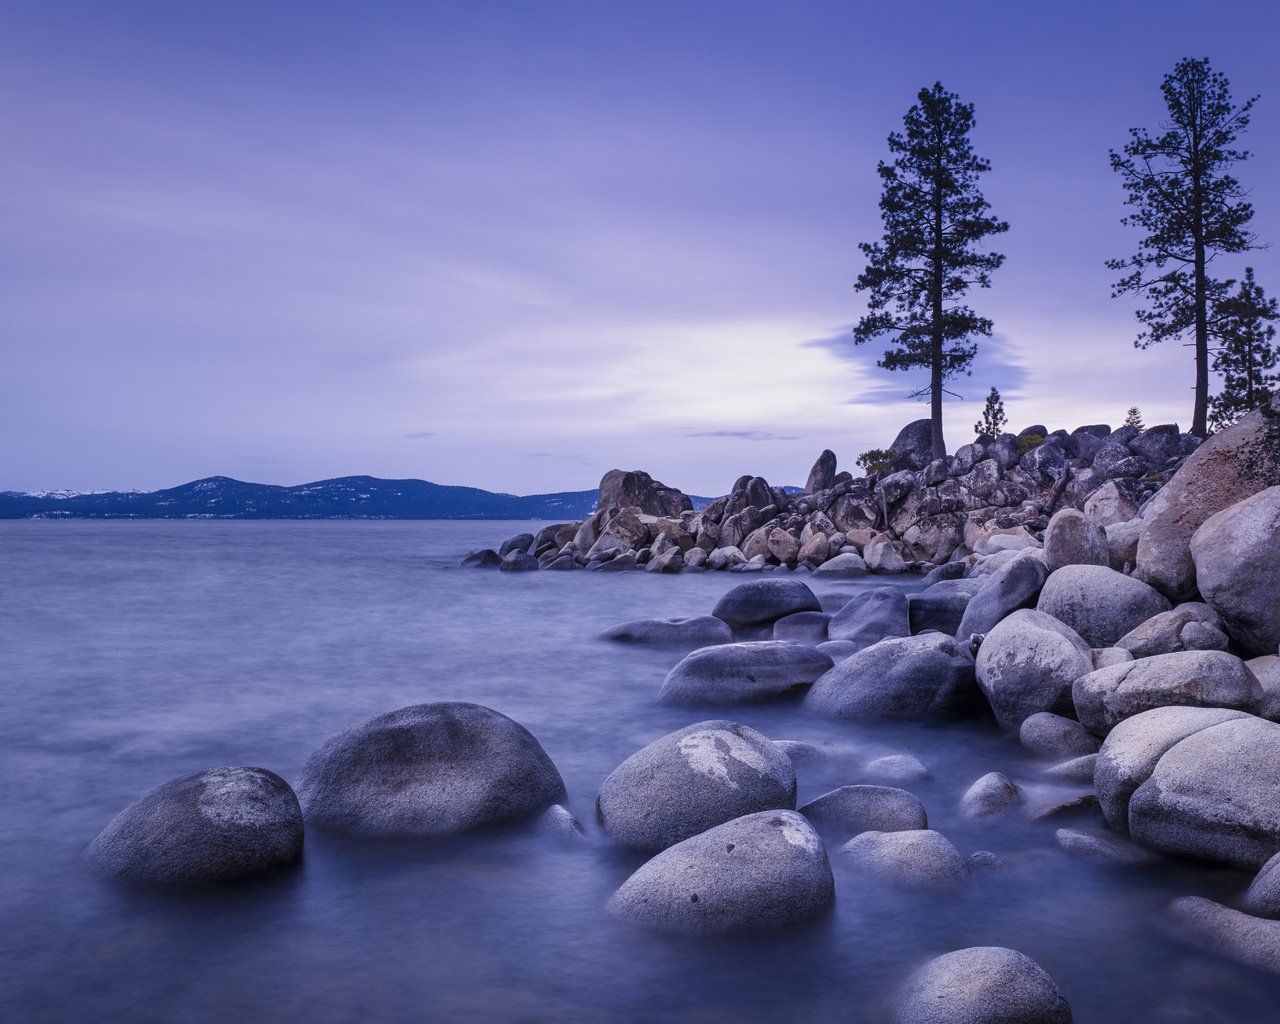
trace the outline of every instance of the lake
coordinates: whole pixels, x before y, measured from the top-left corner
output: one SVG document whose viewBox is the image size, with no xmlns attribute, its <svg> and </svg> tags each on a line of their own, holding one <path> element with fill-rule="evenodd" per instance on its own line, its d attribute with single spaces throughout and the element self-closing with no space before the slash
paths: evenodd
<svg viewBox="0 0 1280 1024">
<path fill-rule="evenodd" d="M 923 960 L 968 945 L 1009 945 L 1037 959 L 1071 1001 L 1077 1022 L 1274 1021 L 1280 982 L 1183 943 L 1167 929 L 1164 908 L 1179 895 L 1235 900 L 1249 881 L 1241 872 L 1169 861 L 1154 869 L 1110 869 L 1071 858 L 1052 842 L 1056 824 L 1013 817 L 973 824 L 958 815 L 958 798 L 977 777 L 996 769 L 1036 788 L 1039 766 L 991 723 L 852 724 L 813 718 L 796 701 L 699 713 L 656 705 L 657 688 L 683 652 L 608 644 L 597 636 L 608 625 L 637 617 L 706 614 L 742 574 L 514 573 L 455 569 L 461 555 L 537 525 L 493 522 L 96 522 L 0 521 L 0 769 L 3 773 L 3 1020 L 27 1022 L 456 1022 L 883 1021 L 890 992 Z M 687 939 L 648 934 L 607 915 L 605 901 L 644 858 L 611 846 L 594 822 L 597 786 L 628 755 L 666 732 L 716 716 L 739 719 L 775 739 L 808 740 L 830 753 L 819 765 L 798 767 L 800 802 L 861 779 L 861 766 L 884 753 L 912 752 L 932 768 L 934 780 L 912 785 L 931 821 L 965 853 L 993 850 L 1006 867 L 982 872 L 957 896 L 901 894 L 859 877 L 829 846 L 838 889 L 835 910 L 811 924 L 745 939 Z M 265 766 L 293 782 L 308 755 L 331 734 L 398 706 L 437 700 L 474 700 L 515 718 L 538 738 L 561 771 L 586 840 L 556 836 L 536 825 L 444 841 L 369 843 L 309 832 L 301 866 L 260 880 L 184 893 L 144 892 L 94 878 L 79 859 L 83 849 L 113 816 L 148 790 L 182 773 L 225 765 Z M 857 592 L 867 581 L 813 584 L 818 593 Z"/>
</svg>

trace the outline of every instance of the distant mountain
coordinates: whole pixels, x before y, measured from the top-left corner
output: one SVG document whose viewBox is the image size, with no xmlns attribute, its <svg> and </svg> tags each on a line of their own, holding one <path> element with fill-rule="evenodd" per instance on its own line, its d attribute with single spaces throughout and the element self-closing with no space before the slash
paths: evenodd
<svg viewBox="0 0 1280 1024">
<path fill-rule="evenodd" d="M 595 511 L 599 491 L 591 490 L 520 496 L 465 487 L 441 485 L 422 480 L 387 480 L 365 476 L 345 477 L 288 487 L 244 482 L 217 475 L 164 490 L 78 493 L 63 491 L 35 493 L 0 492 L 0 519 L 29 518 L 204 518 L 249 519 L 502 519 L 581 520 Z M 713 499 L 693 497 L 696 509 Z"/>
</svg>

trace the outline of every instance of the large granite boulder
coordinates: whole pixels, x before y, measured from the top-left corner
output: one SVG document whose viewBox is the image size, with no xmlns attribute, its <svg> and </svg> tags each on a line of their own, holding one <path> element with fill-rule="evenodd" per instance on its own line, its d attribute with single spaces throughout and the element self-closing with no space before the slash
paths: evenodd
<svg viewBox="0 0 1280 1024">
<path fill-rule="evenodd" d="M 1044 545 L 1045 564 L 1051 573 L 1064 566 L 1076 564 L 1109 566 L 1110 562 L 1106 536 L 1102 526 L 1081 512 L 1071 508 L 1058 511 L 1050 520 L 1045 532 Z"/>
<path fill-rule="evenodd" d="M 812 494 L 830 489 L 833 485 L 837 468 L 837 460 L 835 454 L 828 449 L 824 449 L 821 453 L 811 469 L 805 485 L 805 493 Z"/>
<path fill-rule="evenodd" d="M 1191 536 L 1213 515 L 1262 490 L 1280 485 L 1280 392 L 1265 407 L 1247 414 L 1232 426 L 1213 436 L 1192 453 L 1171 480 L 1158 492 L 1147 507 L 1138 546 L 1135 575 L 1175 600 L 1189 600 L 1196 591 L 1196 571 L 1190 549 Z"/>
<path fill-rule="evenodd" d="M 987 634 L 978 652 L 976 663 L 977 682 L 1002 728 L 1017 729 L 1027 717 L 1039 712 L 1071 713 L 1071 688 L 1076 679 L 1093 670 L 1091 648 L 1075 631 L 1054 617 L 1032 609 L 1022 609 L 1012 613 Z"/>
<path fill-rule="evenodd" d="M 712 720 L 696 723 L 659 738 L 625 760 L 602 783 L 596 801 L 597 816 L 606 833 L 626 847 L 653 853 L 741 815 L 767 810 L 794 809 L 797 779 L 790 758 L 757 730 L 732 721 Z"/>
<path fill-rule="evenodd" d="M 1192 536 L 1190 548 L 1195 567 L 1197 585 L 1206 602 L 1221 615 L 1230 636 L 1250 655 L 1274 654 L 1280 644 L 1280 486 L 1272 486 L 1209 517 Z"/>
<path fill-rule="evenodd" d="M 602 639 L 624 642 L 679 646 L 705 646 L 731 643 L 733 638 L 731 629 L 723 620 L 713 616 L 705 616 L 634 620 L 610 627 L 601 634 Z"/>
<path fill-rule="evenodd" d="M 1280 853 L 1266 862 L 1252 881 L 1244 899 L 1244 907 L 1249 913 L 1267 918 L 1280 919 Z"/>
<path fill-rule="evenodd" d="M 1032 556 L 1017 557 L 990 576 L 985 587 L 970 599 L 955 634 L 958 638 L 965 639 L 974 634 L 986 634 L 1005 618 L 1019 609 L 1034 607 L 1049 573 L 1044 562 Z"/>
<path fill-rule="evenodd" d="M 794 811 L 766 811 L 738 817 L 666 849 L 638 869 L 611 897 L 609 911 L 629 921 L 663 931 L 697 935 L 738 933 L 773 929 L 808 919 L 827 909 L 834 901 L 834 881 L 824 845 L 809 823 Z"/>
<path fill-rule="evenodd" d="M 296 862 L 302 855 L 304 828 L 302 815 L 295 793 L 282 778 L 267 770 L 254 767 L 226 767 L 183 775 L 156 788 L 118 814 L 94 840 L 84 854 L 90 864 L 103 875 L 135 883 L 177 885 L 224 881 L 244 877 Z"/>
<path fill-rule="evenodd" d="M 804 611 L 822 611 L 820 603 L 809 586 L 797 580 L 777 579 L 760 579 L 737 586 L 723 595 L 711 613 L 736 630 L 762 626 L 786 615 Z"/>
<path fill-rule="evenodd" d="M 1077 678 L 1072 687 L 1073 703 L 1080 722 L 1096 735 L 1105 735 L 1122 721 L 1155 708 L 1176 706 L 1191 707 L 1219 707 L 1253 712 L 1258 709 L 1264 697 L 1262 687 L 1242 660 L 1223 651 L 1185 651 L 1148 657 L 1099 669 Z"/>
<path fill-rule="evenodd" d="M 800 807 L 799 811 L 821 831 L 851 836 L 867 831 L 890 832 L 928 828 L 926 809 L 917 797 L 902 789 L 872 785 L 848 785 L 829 792 Z"/>
<path fill-rule="evenodd" d="M 648 473 L 636 470 L 628 471 L 614 469 L 604 475 L 600 483 L 598 508 L 604 510 L 612 508 L 637 508 L 642 513 L 654 516 L 678 518 L 681 512 L 692 510 L 692 500 L 678 490 L 653 479 Z"/>
<path fill-rule="evenodd" d="M 1121 637 L 1154 615 L 1170 610 L 1170 603 L 1164 596 L 1147 584 L 1102 565 L 1068 565 L 1051 574 L 1042 589 L 1036 606 L 1038 610 L 1058 619 L 1076 631 L 1090 647 L 1101 648 L 1114 646 Z"/>
<path fill-rule="evenodd" d="M 907 719 L 916 720 L 970 713 L 982 702 L 974 684 L 974 662 L 967 645 L 945 634 L 933 633 L 918 636 L 887 639 L 848 656 L 817 679 L 804 699 L 805 709 L 833 718 Z"/>
<path fill-rule="evenodd" d="M 908 596 L 901 588 L 893 586 L 880 586 L 861 591 L 834 614 L 828 624 L 828 639 L 848 641 L 866 647 L 888 638 L 910 636 L 909 603 Z"/>
<path fill-rule="evenodd" d="M 831 657 L 813 647 L 796 642 L 771 640 L 726 644 L 703 648 L 692 652 L 680 661 L 665 678 L 657 698 L 661 703 L 685 706 L 703 706 L 763 702 L 810 685 L 834 665 Z"/>
<path fill-rule="evenodd" d="M 487 707 L 458 701 L 412 705 L 378 716 L 330 738 L 306 762 L 296 786 L 306 821 L 325 828 L 365 836 L 439 836 L 530 817 L 562 799 L 566 791 L 560 774 L 537 740 L 521 724 Z"/>
<path fill-rule="evenodd" d="M 895 468 L 899 470 L 921 471 L 933 460 L 932 437 L 932 424 L 929 418 L 913 421 L 902 428 L 888 449 L 895 453 Z"/>
<path fill-rule="evenodd" d="M 1198 944 L 1250 966 L 1274 974 L 1280 974 L 1280 921 L 1254 916 L 1201 897 L 1182 897 L 1170 905 L 1170 915 L 1180 935 Z"/>
<path fill-rule="evenodd" d="M 877 831 L 864 831 L 846 842 L 840 849 L 842 859 L 873 878 L 904 888 L 936 889 L 953 887 L 970 879 L 970 864 L 949 839 L 937 831 L 922 828 L 889 832 Z"/>
<path fill-rule="evenodd" d="M 1073 1018 L 1069 1005 L 1053 980 L 1034 960 L 1019 952 L 1004 947 L 971 947 L 946 954 L 927 963 L 910 977 L 898 998 L 893 1024 L 1071 1024 Z"/>
<path fill-rule="evenodd" d="M 1019 739 L 1025 749 L 1037 756 L 1056 759 L 1086 756 L 1098 752 L 1100 740 L 1093 735 L 1078 721 L 1048 712 L 1037 712 L 1024 719 L 1019 729 Z"/>
<path fill-rule="evenodd" d="M 942 581 L 908 597 L 908 609 L 910 629 L 914 635 L 928 630 L 934 630 L 956 636 L 969 602 L 989 583 L 988 579 L 958 579 Z"/>
<path fill-rule="evenodd" d="M 1219 615 L 1205 603 L 1189 602 L 1154 616 L 1138 626 L 1117 641 L 1115 646 L 1127 650 L 1137 659 L 1183 651 L 1224 650 L 1229 642 Z"/>
<path fill-rule="evenodd" d="M 1084 514 L 1104 528 L 1120 523 L 1131 521 L 1137 517 L 1139 506 L 1127 487 L 1123 487 L 1114 480 L 1110 480 L 1088 497 L 1083 506 Z"/>
<path fill-rule="evenodd" d="M 814 645 L 820 645 L 828 641 L 827 626 L 831 617 L 830 613 L 820 612 L 797 612 L 777 620 L 773 624 L 772 639 L 783 640 Z"/>
</svg>

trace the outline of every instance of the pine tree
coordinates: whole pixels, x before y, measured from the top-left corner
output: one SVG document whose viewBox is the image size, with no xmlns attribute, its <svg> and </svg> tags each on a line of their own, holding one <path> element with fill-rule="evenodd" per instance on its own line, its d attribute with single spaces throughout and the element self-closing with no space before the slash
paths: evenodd
<svg viewBox="0 0 1280 1024">
<path fill-rule="evenodd" d="M 879 162 L 878 172 L 884 186 L 879 204 L 884 232 L 881 241 L 858 246 L 869 262 L 855 286 L 869 292 L 869 314 L 861 318 L 853 332 L 856 345 L 886 334 L 897 344 L 886 351 L 877 365 L 892 371 L 928 367 L 931 383 L 916 394 L 930 396 L 933 458 L 946 457 L 942 420 L 943 383 L 968 369 L 976 352 L 975 336 L 990 336 L 993 323 L 957 301 L 973 285 L 989 287 L 991 273 L 1003 263 L 1003 254 L 978 252 L 975 247 L 986 236 L 1007 231 L 1008 224 L 989 216 L 989 204 L 978 188 L 978 176 L 990 169 L 989 162 L 974 155 L 969 138 L 974 123 L 973 108 L 938 84 L 921 90 L 904 119 L 904 131 L 891 133 L 887 140 L 893 163 Z"/>
<path fill-rule="evenodd" d="M 1127 411 L 1123 425 L 1127 427 L 1132 427 L 1140 432 L 1146 430 L 1139 407 L 1133 405 Z"/>
<path fill-rule="evenodd" d="M 1239 106 L 1233 101 L 1226 76 L 1211 70 L 1208 60 L 1183 59 L 1163 79 L 1161 89 L 1169 117 L 1155 138 L 1142 129 L 1132 129 L 1122 155 L 1110 152 L 1112 169 L 1121 174 L 1131 212 L 1121 222 L 1146 232 L 1134 257 L 1107 261 L 1110 269 L 1129 272 L 1114 285 L 1113 298 L 1130 292 L 1143 296 L 1149 307 L 1135 312 L 1143 328 L 1134 343 L 1139 349 L 1191 333 L 1195 350 L 1195 393 L 1191 432 L 1202 437 L 1206 435 L 1209 377 L 1210 311 L 1225 294 L 1225 284 L 1210 275 L 1210 263 L 1217 254 L 1242 252 L 1254 247 L 1254 236 L 1245 229 L 1253 213 L 1244 188 L 1227 170 L 1250 155 L 1233 147 L 1239 134 L 1247 129 L 1255 96 Z"/>
<path fill-rule="evenodd" d="M 1278 353 L 1271 343 L 1277 332 L 1271 322 L 1280 319 L 1276 298 L 1268 299 L 1254 278 L 1253 268 L 1246 268 L 1246 275 L 1237 292 L 1218 303 L 1215 318 L 1217 333 L 1221 343 L 1214 355 L 1213 371 L 1223 376 L 1223 391 L 1210 399 L 1211 425 L 1216 432 L 1234 423 L 1239 417 L 1265 403 L 1280 382 L 1280 375 L 1272 372 L 1277 366 Z"/>
<path fill-rule="evenodd" d="M 1003 401 L 997 388 L 993 386 L 986 400 L 981 420 L 974 426 L 975 434 L 980 436 L 985 434 L 994 437 L 998 436 L 1007 422 Z"/>
</svg>

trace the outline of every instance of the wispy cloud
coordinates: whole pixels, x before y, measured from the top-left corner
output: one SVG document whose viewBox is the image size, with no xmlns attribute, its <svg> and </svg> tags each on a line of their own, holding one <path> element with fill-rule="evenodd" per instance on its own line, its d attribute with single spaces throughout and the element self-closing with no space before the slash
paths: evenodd
<svg viewBox="0 0 1280 1024">
<path fill-rule="evenodd" d="M 694 438 L 718 437 L 753 441 L 793 441 L 801 439 L 799 435 L 783 435 L 757 430 L 714 430 L 710 431 L 687 432 L 684 436 Z"/>
<path fill-rule="evenodd" d="M 404 439 L 424 439 L 438 436 L 436 432 L 430 431 L 419 431 L 403 435 Z"/>
</svg>

